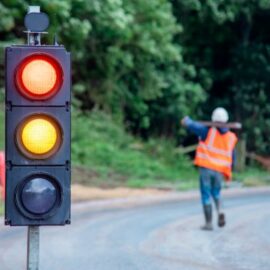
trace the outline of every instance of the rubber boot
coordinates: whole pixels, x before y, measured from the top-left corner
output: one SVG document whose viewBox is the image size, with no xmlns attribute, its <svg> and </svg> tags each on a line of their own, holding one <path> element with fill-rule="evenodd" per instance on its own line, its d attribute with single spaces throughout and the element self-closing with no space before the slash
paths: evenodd
<svg viewBox="0 0 270 270">
<path fill-rule="evenodd" d="M 220 199 L 215 199 L 214 202 L 215 200 L 216 210 L 217 208 L 218 220 L 218 226 L 220 227 L 224 227 L 226 223 L 225 216 L 225 215 L 221 210 L 221 203 Z"/>
<path fill-rule="evenodd" d="M 204 205 L 203 207 L 205 218 L 205 225 L 201 227 L 202 230 L 206 230 L 210 231 L 213 230 L 212 221 L 212 206 L 210 205 Z"/>
</svg>

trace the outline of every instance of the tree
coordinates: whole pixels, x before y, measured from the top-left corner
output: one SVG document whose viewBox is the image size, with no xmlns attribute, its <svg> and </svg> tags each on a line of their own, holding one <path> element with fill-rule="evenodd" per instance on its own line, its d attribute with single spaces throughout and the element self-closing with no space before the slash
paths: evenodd
<svg viewBox="0 0 270 270">
<path fill-rule="evenodd" d="M 231 118 L 242 122 L 244 127 L 242 136 L 247 137 L 249 150 L 265 154 L 269 153 L 270 137 L 268 120 L 270 111 L 268 104 L 270 100 L 268 71 L 270 66 L 269 51 L 270 36 L 265 26 L 269 24 L 270 0 L 210 0 L 206 1 L 196 0 L 173 0 L 174 13 L 178 20 L 183 25 L 184 31 L 179 35 L 177 40 L 185 49 L 183 53 L 185 62 L 194 64 L 198 77 L 199 83 L 206 89 L 208 96 L 206 103 L 202 106 L 203 110 L 197 110 L 198 115 L 205 118 L 209 116 L 212 109 L 216 106 L 225 106 L 230 112 Z"/>
</svg>

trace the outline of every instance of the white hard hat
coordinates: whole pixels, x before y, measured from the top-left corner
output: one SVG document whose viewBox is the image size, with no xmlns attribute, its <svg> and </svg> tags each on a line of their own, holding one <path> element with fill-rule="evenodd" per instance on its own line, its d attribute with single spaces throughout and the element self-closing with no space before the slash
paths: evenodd
<svg viewBox="0 0 270 270">
<path fill-rule="evenodd" d="M 220 107 L 219 107 L 215 109 L 212 114 L 212 121 L 215 122 L 219 122 L 226 123 L 229 119 L 228 113 L 224 108 Z"/>
</svg>

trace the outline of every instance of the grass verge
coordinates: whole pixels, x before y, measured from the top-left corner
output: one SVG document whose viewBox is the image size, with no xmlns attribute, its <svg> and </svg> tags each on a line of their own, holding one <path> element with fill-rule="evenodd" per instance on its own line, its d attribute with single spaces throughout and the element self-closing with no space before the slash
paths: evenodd
<svg viewBox="0 0 270 270">
<path fill-rule="evenodd" d="M 234 174 L 234 180 L 235 180 L 241 183 L 243 186 L 248 187 L 256 187 L 261 186 L 270 185 L 270 174 L 269 172 L 258 167 L 254 167 L 250 168 L 245 168 L 247 169 L 243 172 Z"/>
<path fill-rule="evenodd" d="M 159 139 L 152 139 L 147 142 L 143 142 L 135 138 L 124 131 L 124 127 L 116 123 L 107 115 L 101 112 L 97 111 L 86 116 L 82 115 L 74 114 L 72 144 L 72 157 L 74 166 L 73 173 L 74 182 L 86 185 L 92 185 L 107 188 L 119 186 L 125 186 L 135 188 L 154 188 L 184 190 L 198 188 L 198 173 L 192 164 L 191 160 L 179 153 L 175 151 L 175 146 L 173 140 Z M 245 186 L 253 186 L 266 185 L 270 183 L 269 173 L 259 168 L 247 168 L 245 172 L 239 173 L 234 173 L 234 180 Z"/>
<path fill-rule="evenodd" d="M 149 187 L 156 187 L 169 188 L 173 186 L 185 189 L 193 183 L 196 178 L 196 171 L 193 167 L 191 161 L 186 157 L 176 152 L 174 144 L 171 140 L 152 139 L 147 142 L 143 142 L 133 137 L 124 131 L 123 126 L 117 124 L 107 115 L 101 112 L 94 112 L 86 116 L 78 115 L 74 115 L 73 125 L 72 146 L 72 159 L 75 166 L 74 175 L 73 179 L 78 183 L 101 186 L 105 187 L 124 186 L 140 188 Z"/>
<path fill-rule="evenodd" d="M 0 203 L 0 215 L 1 217 L 4 213 L 4 203 L 1 198 Z"/>
</svg>

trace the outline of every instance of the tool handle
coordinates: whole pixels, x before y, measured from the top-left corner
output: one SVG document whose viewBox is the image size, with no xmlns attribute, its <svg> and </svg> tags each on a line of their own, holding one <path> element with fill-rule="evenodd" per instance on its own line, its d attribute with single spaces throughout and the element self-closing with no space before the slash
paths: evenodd
<svg viewBox="0 0 270 270">
<path fill-rule="evenodd" d="M 238 129 L 242 129 L 242 124 L 238 122 L 221 123 L 219 122 L 203 121 L 197 121 L 202 124 L 211 127 L 209 126 L 214 127 L 221 128 Z"/>
</svg>

